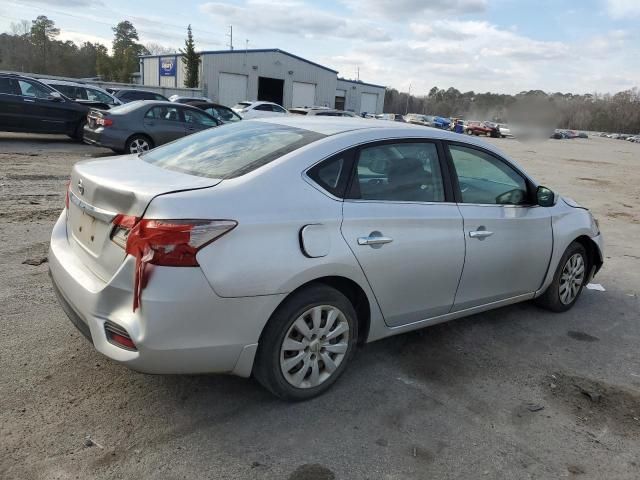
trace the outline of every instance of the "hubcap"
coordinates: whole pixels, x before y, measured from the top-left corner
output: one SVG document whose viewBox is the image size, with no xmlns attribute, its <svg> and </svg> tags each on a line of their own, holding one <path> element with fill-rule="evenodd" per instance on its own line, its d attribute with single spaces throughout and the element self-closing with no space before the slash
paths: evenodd
<svg viewBox="0 0 640 480">
<path fill-rule="evenodd" d="M 130 147 L 130 153 L 141 153 L 145 151 L 149 150 L 149 146 L 148 142 L 143 139 L 135 139 L 131 142 Z"/>
<path fill-rule="evenodd" d="M 571 256 L 567 261 L 562 272 L 559 285 L 559 296 L 562 303 L 566 305 L 570 304 L 577 297 L 585 277 L 585 267 L 584 260 L 581 254 L 577 253 Z"/>
<path fill-rule="evenodd" d="M 330 305 L 320 305 L 306 311 L 295 320 L 287 332 L 281 347 L 280 358 L 280 366 L 282 374 L 289 384 L 297 388 L 310 388 L 315 387 L 326 381 L 337 369 L 344 359 L 348 349 L 349 337 L 349 324 L 344 314 L 337 308 Z"/>
</svg>

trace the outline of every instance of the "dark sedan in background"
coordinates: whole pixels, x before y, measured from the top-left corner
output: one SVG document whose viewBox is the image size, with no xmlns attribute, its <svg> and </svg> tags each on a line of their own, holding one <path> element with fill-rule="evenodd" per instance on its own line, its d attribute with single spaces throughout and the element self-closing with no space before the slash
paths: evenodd
<svg viewBox="0 0 640 480">
<path fill-rule="evenodd" d="M 82 137 L 83 128 L 89 108 L 69 99 L 49 86 L 35 79 L 21 75 L 0 73 L 0 131 L 54 134 L 65 134 L 79 141 Z"/>
<path fill-rule="evenodd" d="M 107 111 L 93 110 L 88 114 L 88 121 L 84 129 L 84 142 L 112 149 L 117 153 L 139 153 L 199 131 L 220 125 L 222 122 L 205 112 L 193 106 L 166 101 L 144 101 L 131 102 Z"/>
<path fill-rule="evenodd" d="M 189 100 L 189 101 L 180 102 L 199 108 L 215 118 L 222 123 L 227 123 L 236 122 L 242 120 L 240 116 L 230 108 L 222 105 L 204 101 Z M 175 102 L 177 100 L 171 100 Z"/>
<path fill-rule="evenodd" d="M 120 88 L 107 88 L 107 91 L 117 98 L 121 103 L 127 103 L 138 100 L 170 101 L 166 97 L 153 91 L 136 89 Z"/>
</svg>

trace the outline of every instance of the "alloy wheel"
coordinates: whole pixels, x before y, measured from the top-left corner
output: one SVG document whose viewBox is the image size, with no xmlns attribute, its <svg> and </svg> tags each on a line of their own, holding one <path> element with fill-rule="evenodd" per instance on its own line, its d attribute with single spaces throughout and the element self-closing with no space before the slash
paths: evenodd
<svg viewBox="0 0 640 480">
<path fill-rule="evenodd" d="M 149 143 L 145 140 L 141 138 L 135 138 L 130 144 L 130 153 L 141 153 L 145 151 L 149 150 Z"/>
<path fill-rule="evenodd" d="M 280 358 L 280 366 L 282 374 L 288 383 L 297 388 L 303 389 L 316 387 L 326 381 L 338 368 L 345 358 L 349 347 L 349 340 L 350 328 L 346 317 L 342 311 L 333 305 L 319 305 L 307 310 L 295 320 L 289 328 L 281 345 Z"/>
<path fill-rule="evenodd" d="M 575 253 L 566 262 L 561 274 L 559 285 L 559 294 L 560 300 L 565 306 L 573 302 L 577 296 L 583 283 L 585 276 L 585 265 L 583 257 L 580 253 Z"/>
</svg>

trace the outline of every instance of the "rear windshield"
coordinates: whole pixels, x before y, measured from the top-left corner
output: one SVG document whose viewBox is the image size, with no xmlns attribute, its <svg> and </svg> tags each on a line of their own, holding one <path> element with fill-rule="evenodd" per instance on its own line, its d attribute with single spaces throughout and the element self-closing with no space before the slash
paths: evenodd
<svg viewBox="0 0 640 480">
<path fill-rule="evenodd" d="M 249 172 L 301 147 L 325 137 L 321 134 L 307 130 L 282 125 L 259 122 L 241 121 L 206 130 L 200 133 L 188 136 L 176 141 L 149 151 L 140 156 L 143 160 L 159 167 L 203 177 L 220 178 L 233 178 Z"/>
</svg>

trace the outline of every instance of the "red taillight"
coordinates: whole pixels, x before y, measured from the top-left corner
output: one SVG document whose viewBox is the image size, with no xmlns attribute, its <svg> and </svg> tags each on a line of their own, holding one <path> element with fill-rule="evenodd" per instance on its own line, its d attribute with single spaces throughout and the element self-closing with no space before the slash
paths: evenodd
<svg viewBox="0 0 640 480">
<path fill-rule="evenodd" d="M 96 119 L 96 124 L 105 127 L 112 126 L 113 124 L 113 120 L 108 118 L 106 118 L 100 117 Z"/>
<path fill-rule="evenodd" d="M 67 183 L 66 187 L 65 198 L 65 207 L 68 211 L 69 208 L 70 196 L 70 186 L 71 182 L 70 179 Z"/>
<path fill-rule="evenodd" d="M 161 220 L 145 219 L 139 220 L 135 217 L 123 215 L 118 215 L 113 219 L 114 229 L 112 236 L 112 240 L 119 245 L 124 246 L 126 252 L 136 257 L 136 267 L 134 283 L 134 311 L 138 308 L 140 300 L 140 294 L 146 283 L 145 264 L 175 267 L 193 267 L 198 266 L 196 255 L 199 250 L 230 231 L 237 226 L 237 222 L 230 220 Z"/>
</svg>

